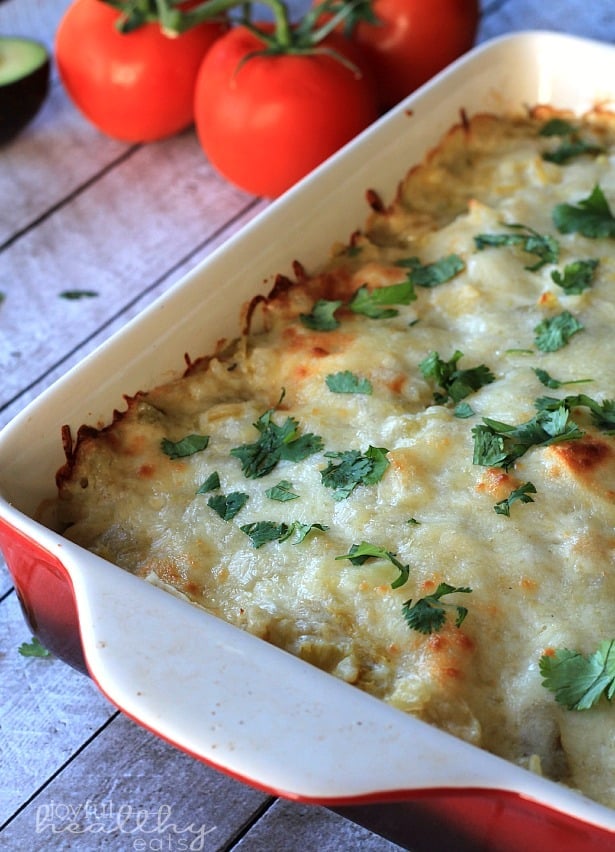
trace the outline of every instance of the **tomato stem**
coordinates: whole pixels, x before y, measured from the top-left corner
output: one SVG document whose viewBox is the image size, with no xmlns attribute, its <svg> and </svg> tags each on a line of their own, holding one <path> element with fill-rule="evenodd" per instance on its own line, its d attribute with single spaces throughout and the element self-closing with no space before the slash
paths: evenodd
<svg viewBox="0 0 615 852">
<path fill-rule="evenodd" d="M 176 37 L 204 22 L 223 19 L 231 9 L 242 8 L 243 12 L 240 22 L 261 38 L 270 53 L 310 52 L 342 22 L 352 19 L 355 9 L 365 5 L 366 0 L 352 0 L 345 2 L 338 0 L 324 0 L 310 9 L 296 26 L 291 25 L 288 7 L 284 0 L 259 0 L 262 4 L 268 6 L 273 14 L 274 28 L 273 33 L 265 35 L 253 23 L 251 17 L 253 0 L 205 0 L 186 7 L 186 0 L 102 0 L 120 12 L 117 28 L 125 34 L 147 23 L 158 22 L 164 34 L 170 37 Z"/>
</svg>

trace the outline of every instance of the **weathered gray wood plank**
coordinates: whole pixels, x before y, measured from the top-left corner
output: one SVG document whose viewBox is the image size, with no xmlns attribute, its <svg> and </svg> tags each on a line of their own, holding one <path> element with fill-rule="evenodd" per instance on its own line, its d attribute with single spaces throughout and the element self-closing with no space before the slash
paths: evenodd
<svg viewBox="0 0 615 852">
<path fill-rule="evenodd" d="M 209 852 L 225 849 L 267 802 L 267 796 L 183 754 L 120 715 L 105 728 L 79 757 L 64 768 L 2 832 L 4 848 L 38 851 L 78 849 L 82 850 L 197 849 Z"/>
<path fill-rule="evenodd" d="M 55 659 L 24 658 L 17 651 L 22 642 L 29 642 L 31 638 L 22 616 L 15 593 L 11 593 L 0 604 L 0 739 L 0 825 L 101 727 L 116 711 L 100 694 L 90 680 Z"/>
<path fill-rule="evenodd" d="M 8 247 L 0 255 L 0 281 L 5 298 L 1 305 L 0 366 L 3 375 L 0 406 L 42 373 L 78 342 L 95 332 L 143 292 L 161 280 L 197 247 L 203 245 L 251 204 L 253 200 L 215 175 L 203 156 L 194 136 L 188 133 L 168 141 L 140 148 Z M 66 290 L 95 291 L 96 297 L 70 301 L 59 295 Z"/>
</svg>

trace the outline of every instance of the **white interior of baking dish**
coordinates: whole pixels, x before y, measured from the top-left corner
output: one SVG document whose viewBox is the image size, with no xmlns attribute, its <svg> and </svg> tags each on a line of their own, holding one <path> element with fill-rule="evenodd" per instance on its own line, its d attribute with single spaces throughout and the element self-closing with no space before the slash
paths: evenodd
<svg viewBox="0 0 615 852">
<path fill-rule="evenodd" d="M 276 203 L 25 410 L 0 435 L 0 516 L 62 560 L 74 584 L 88 665 L 100 688 L 129 715 L 184 749 L 269 790 L 304 799 L 330 801 L 393 791 L 438 787 L 488 787 L 515 791 L 590 822 L 615 829 L 615 812 L 438 731 L 100 560 L 33 520 L 42 500 L 54 495 L 54 474 L 64 460 L 60 439 L 61 426 L 103 425 L 128 394 L 164 381 L 185 368 L 184 353 L 194 358 L 207 353 L 219 338 L 237 333 L 240 304 L 259 291 L 268 292 L 276 273 L 292 275 L 292 261 L 299 260 L 308 269 L 325 259 L 334 240 L 345 241 L 369 214 L 365 194 L 368 188 L 390 201 L 401 176 L 459 118 L 460 112 L 519 110 L 541 102 L 582 111 L 601 103 L 615 107 L 615 48 L 553 33 L 525 33 L 498 39 L 476 49 L 399 106 Z"/>
</svg>

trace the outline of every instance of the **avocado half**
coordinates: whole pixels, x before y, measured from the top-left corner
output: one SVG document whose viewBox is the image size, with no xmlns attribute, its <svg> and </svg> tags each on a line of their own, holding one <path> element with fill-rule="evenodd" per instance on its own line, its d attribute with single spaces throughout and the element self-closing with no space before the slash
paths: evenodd
<svg viewBox="0 0 615 852">
<path fill-rule="evenodd" d="M 34 40 L 17 37 L 0 36 L 0 144 L 12 139 L 36 115 L 47 95 L 49 87 L 50 61 L 48 51 L 44 45 Z"/>
</svg>

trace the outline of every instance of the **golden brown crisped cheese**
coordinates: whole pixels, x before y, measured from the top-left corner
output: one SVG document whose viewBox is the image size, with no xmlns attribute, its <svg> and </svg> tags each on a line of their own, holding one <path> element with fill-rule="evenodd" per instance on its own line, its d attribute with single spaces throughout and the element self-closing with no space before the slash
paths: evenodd
<svg viewBox="0 0 615 852">
<path fill-rule="evenodd" d="M 598 112 L 580 119 L 539 109 L 523 117 L 477 116 L 454 127 L 425 161 L 408 173 L 390 207 L 369 193 L 373 208 L 365 227 L 318 269 L 296 267 L 297 281 L 279 279 L 268 300 L 257 299 L 248 309 L 251 331 L 190 368 L 185 376 L 129 399 L 127 410 L 101 431 L 83 427 L 59 475 L 58 520 L 68 538 L 408 712 L 519 764 L 530 765 L 615 807 L 615 710 L 604 697 L 589 710 L 566 710 L 543 685 L 538 661 L 565 647 L 588 655 L 615 636 L 615 474 L 614 413 L 615 241 L 611 225 L 595 225 L 615 208 L 615 120 Z M 595 222 L 579 233 L 584 212 Z"/>
</svg>

